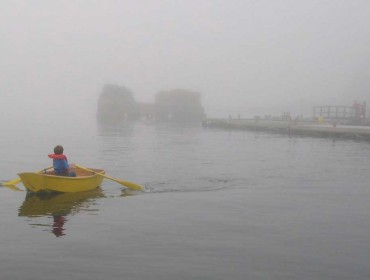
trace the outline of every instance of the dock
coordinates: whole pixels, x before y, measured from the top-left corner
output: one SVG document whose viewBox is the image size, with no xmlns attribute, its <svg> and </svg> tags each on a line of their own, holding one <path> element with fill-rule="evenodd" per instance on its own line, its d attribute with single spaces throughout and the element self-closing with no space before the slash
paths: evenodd
<svg viewBox="0 0 370 280">
<path fill-rule="evenodd" d="M 203 122 L 203 127 L 210 127 L 224 129 L 226 129 L 260 131 L 264 131 L 272 133 L 313 137 L 319 137 L 339 139 L 349 139 L 370 141 L 370 126 L 361 126 L 347 125 L 324 123 L 320 124 L 316 122 L 312 121 L 275 120 L 255 119 L 208 119 Z"/>
</svg>

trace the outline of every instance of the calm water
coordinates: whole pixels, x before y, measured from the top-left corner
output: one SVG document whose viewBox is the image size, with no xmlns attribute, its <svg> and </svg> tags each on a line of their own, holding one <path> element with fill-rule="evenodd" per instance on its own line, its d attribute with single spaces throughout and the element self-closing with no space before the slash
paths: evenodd
<svg viewBox="0 0 370 280">
<path fill-rule="evenodd" d="M 104 168 L 108 175 L 141 184 L 147 188 L 146 192 L 138 193 L 126 191 L 117 183 L 105 179 L 101 189 L 92 192 L 42 197 L 26 197 L 26 192 L 0 187 L 0 212 L 2 224 L 0 234 L 0 267 L 1 279 L 159 279 L 301 279 L 370 279 L 370 143 L 313 138 L 292 138 L 282 135 L 264 133 L 203 129 L 199 126 L 153 125 L 137 124 L 101 125 L 83 120 L 68 120 L 56 130 L 53 120 L 33 118 L 22 123 L 18 120 L 0 122 L 5 133 L 0 143 L 0 182 L 14 179 L 19 171 L 35 171 L 50 165 L 47 155 L 56 144 L 63 144 L 70 161 L 84 166 Z"/>
</svg>

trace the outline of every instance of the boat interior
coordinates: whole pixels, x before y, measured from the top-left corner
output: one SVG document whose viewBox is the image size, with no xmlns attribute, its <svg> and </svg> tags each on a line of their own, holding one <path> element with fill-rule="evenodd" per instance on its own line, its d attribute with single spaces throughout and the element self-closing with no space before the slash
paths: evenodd
<svg viewBox="0 0 370 280">
<path fill-rule="evenodd" d="M 94 172 L 92 172 L 78 168 L 77 167 L 73 169 L 76 173 L 77 177 L 82 177 L 94 175 L 96 173 L 101 173 L 105 170 L 101 169 L 89 168 L 90 169 L 93 171 Z M 55 175 L 55 173 L 53 169 L 47 169 L 49 170 L 45 170 L 39 173 L 43 174 L 50 175 Z"/>
</svg>

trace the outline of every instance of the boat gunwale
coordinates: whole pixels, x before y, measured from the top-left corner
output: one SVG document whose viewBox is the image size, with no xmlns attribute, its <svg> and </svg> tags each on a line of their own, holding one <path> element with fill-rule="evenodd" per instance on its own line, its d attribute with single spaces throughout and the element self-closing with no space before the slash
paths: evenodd
<svg viewBox="0 0 370 280">
<path fill-rule="evenodd" d="M 37 174 L 46 177 L 56 178 L 65 179 L 84 179 L 94 177 L 99 175 L 103 175 L 105 174 L 105 170 L 101 169 L 96 169 L 100 171 L 101 172 L 92 172 L 94 173 L 90 175 L 74 176 L 76 177 L 69 176 L 57 175 L 53 174 L 43 173 L 45 171 L 37 172 L 21 172 L 17 174 L 23 174 L 28 173 Z"/>
</svg>

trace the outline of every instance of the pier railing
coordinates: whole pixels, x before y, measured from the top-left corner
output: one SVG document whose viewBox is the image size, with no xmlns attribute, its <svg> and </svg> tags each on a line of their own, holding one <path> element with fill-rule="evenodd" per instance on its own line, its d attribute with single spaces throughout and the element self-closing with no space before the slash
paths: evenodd
<svg viewBox="0 0 370 280">
<path fill-rule="evenodd" d="M 320 117 L 322 117 L 326 119 L 338 119 L 336 120 L 343 119 L 348 119 L 346 120 L 353 119 L 355 116 L 355 112 L 353 107 L 345 106 L 314 106 L 313 109 L 313 118 L 316 119 Z"/>
</svg>

